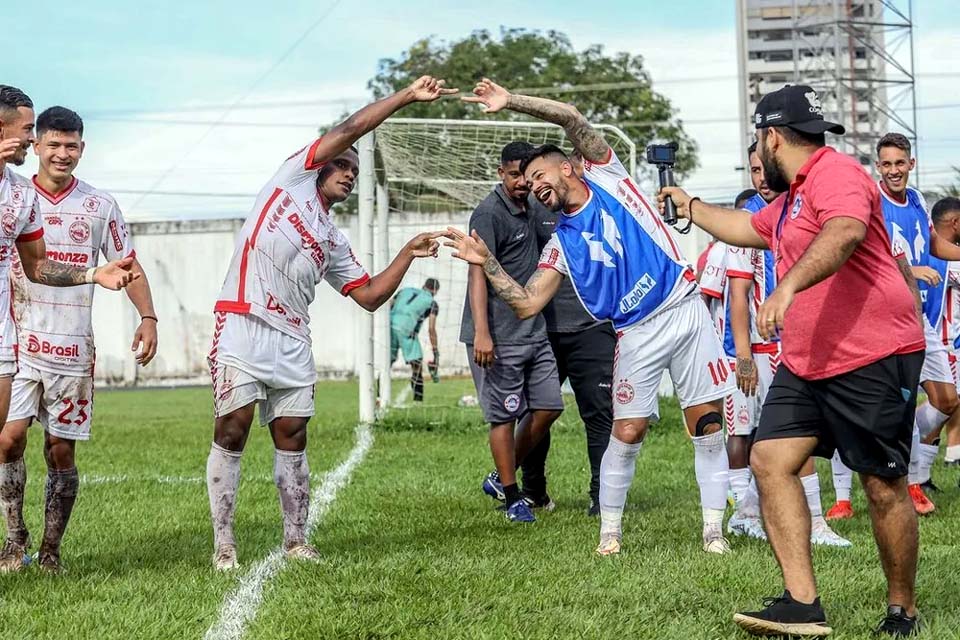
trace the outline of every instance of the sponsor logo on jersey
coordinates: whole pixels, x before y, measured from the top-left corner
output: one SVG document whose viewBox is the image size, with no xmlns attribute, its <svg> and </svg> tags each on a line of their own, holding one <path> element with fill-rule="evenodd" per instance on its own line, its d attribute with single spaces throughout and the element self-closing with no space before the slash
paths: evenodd
<svg viewBox="0 0 960 640">
<path fill-rule="evenodd" d="M 83 208 L 88 212 L 92 213 L 97 211 L 100 207 L 100 199 L 93 196 L 89 196 L 85 198 L 82 204 Z"/>
<path fill-rule="evenodd" d="M 301 245 L 303 249 L 310 252 L 311 257 L 318 269 L 322 269 L 325 261 L 325 253 L 320 242 L 313 235 L 304 222 L 297 213 L 291 213 L 287 218 L 301 237 Z"/>
<path fill-rule="evenodd" d="M 27 349 L 28 353 L 35 354 L 51 355 L 60 358 L 79 358 L 79 344 L 74 344 L 66 346 L 55 345 L 45 340 L 39 340 L 34 334 L 29 334 L 27 342 Z"/>
<path fill-rule="evenodd" d="M 614 395 L 616 400 L 619 404 L 626 405 L 632 402 L 635 396 L 634 390 L 631 384 L 625 380 L 621 380 L 616 387 Z"/>
<path fill-rule="evenodd" d="M 120 225 L 114 220 L 109 221 L 109 228 L 116 252 L 120 252 L 123 251 L 123 242 L 121 236 L 121 232 Z M 125 236 L 125 227 L 122 231 Z"/>
<path fill-rule="evenodd" d="M 793 207 L 791 211 L 790 218 L 795 220 L 799 215 L 800 211 L 802 207 L 802 196 L 798 194 L 794 202 Z"/>
<path fill-rule="evenodd" d="M 640 304 L 645 295 L 651 291 L 657 282 L 646 272 L 635 284 L 632 290 L 620 300 L 620 311 L 625 314 L 629 312 Z"/>
<path fill-rule="evenodd" d="M 72 240 L 77 243 L 80 244 L 86 243 L 90 237 L 90 226 L 85 220 L 79 219 L 72 223 L 69 228 L 69 235 Z"/>
<path fill-rule="evenodd" d="M 59 262 L 82 265 L 89 263 L 89 255 L 81 252 L 73 252 L 54 250 L 48 250 L 46 254 L 49 259 Z"/>
<path fill-rule="evenodd" d="M 505 409 L 510 412 L 516 412 L 519 408 L 520 404 L 520 400 L 519 395 L 514 393 L 507 396 L 504 400 L 503 404 Z"/>
<path fill-rule="evenodd" d="M 4 233 L 8 236 L 12 236 L 16 233 L 17 216 L 10 207 L 5 208 L 4 212 L 0 218 L 0 224 Z"/>
<path fill-rule="evenodd" d="M 272 294 L 268 294 L 268 297 L 266 306 L 267 310 L 275 313 L 280 316 L 282 316 L 287 323 L 299 327 L 302 323 L 302 318 L 290 315 L 287 311 Z"/>
<path fill-rule="evenodd" d="M 11 199 L 14 204 L 22 204 L 23 200 L 23 196 L 22 187 L 16 186 L 11 186 Z"/>
<path fill-rule="evenodd" d="M 550 265 L 556 265 L 559 259 L 559 251 L 555 246 L 550 252 L 547 259 L 547 263 Z"/>
<path fill-rule="evenodd" d="M 741 425 L 745 425 L 749 424 L 750 418 L 749 413 L 746 408 L 741 408 L 738 414 L 737 420 Z"/>
<path fill-rule="evenodd" d="M 64 220 L 60 216 L 54 215 L 50 215 L 45 218 L 45 222 L 51 226 L 62 226 Z"/>
</svg>

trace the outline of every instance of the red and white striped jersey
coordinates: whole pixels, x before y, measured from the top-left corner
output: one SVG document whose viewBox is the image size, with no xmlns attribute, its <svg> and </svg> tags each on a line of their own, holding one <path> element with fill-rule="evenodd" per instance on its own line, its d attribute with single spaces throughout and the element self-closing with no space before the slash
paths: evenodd
<svg viewBox="0 0 960 640">
<path fill-rule="evenodd" d="M 317 140 L 290 157 L 259 193 L 254 207 L 236 239 L 235 250 L 214 311 L 256 315 L 273 327 L 305 342 L 310 343 L 309 306 L 315 296 L 316 285 L 324 278 L 343 295 L 369 281 L 369 276 L 357 260 L 346 237 L 331 221 L 317 189 L 317 174 L 323 163 L 313 163 L 314 152 L 321 141 Z"/>
<path fill-rule="evenodd" d="M 95 355 L 92 322 L 92 307 L 95 284 L 68 287 L 54 287 L 31 282 L 25 277 L 18 258 L 13 267 L 14 311 L 19 330 L 19 356 L 34 368 L 58 374 L 78 376 L 92 376 Z M 44 190 L 34 179 L 33 185 L 37 192 L 47 259 L 85 269 L 97 266 L 101 254 L 109 261 L 135 255 L 119 206 L 111 195 L 75 178 L 65 190 L 55 196 Z"/>
<path fill-rule="evenodd" d="M 11 267 L 18 256 L 15 246 L 16 242 L 37 240 L 43 236 L 36 191 L 31 181 L 13 172 L 9 166 L 5 166 L 0 177 L 0 361 L 15 361 L 17 357 L 17 329 L 14 321 L 11 300 Z"/>
<path fill-rule="evenodd" d="M 945 286 L 945 299 L 941 331 L 944 342 L 952 353 L 955 349 L 955 343 L 960 336 L 960 262 L 950 260 L 947 264 L 947 270 Z"/>
</svg>

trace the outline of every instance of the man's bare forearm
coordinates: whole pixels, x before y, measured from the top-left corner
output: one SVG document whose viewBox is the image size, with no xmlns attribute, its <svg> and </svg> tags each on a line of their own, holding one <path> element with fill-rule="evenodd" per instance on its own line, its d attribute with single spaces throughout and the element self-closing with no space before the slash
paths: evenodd
<svg viewBox="0 0 960 640">
<path fill-rule="evenodd" d="M 508 103 L 508 108 L 563 127 L 569 139 L 587 160 L 598 162 L 606 160 L 610 148 L 601 133 L 592 127 L 587 119 L 573 106 L 549 99 L 521 95 L 511 94 Z"/>
<path fill-rule="evenodd" d="M 468 272 L 468 294 L 470 307 L 474 325 L 475 334 L 480 337 L 485 337 L 489 336 L 487 281 L 482 266 L 470 265 Z"/>
<path fill-rule="evenodd" d="M 837 218 L 828 222 L 814 239 L 800 258 L 781 280 L 779 286 L 796 293 L 811 287 L 832 275 L 845 263 L 863 239 L 867 228 L 860 222 L 844 218 Z"/>
<path fill-rule="evenodd" d="M 919 316 L 922 315 L 922 300 L 917 281 L 913 273 L 912 268 L 907 260 L 904 256 L 899 256 L 896 260 L 897 265 L 914 299 L 915 308 Z"/>
<path fill-rule="evenodd" d="M 528 281 L 525 286 L 521 286 L 510 276 L 503 269 L 499 262 L 490 255 L 483 264 L 483 271 L 497 295 L 510 306 L 513 311 L 521 318 L 531 317 L 541 310 L 536 307 L 535 298 L 541 293 L 539 285 L 543 272 L 539 270 L 535 271 Z"/>
<path fill-rule="evenodd" d="M 86 284 L 86 269 L 76 267 L 59 262 L 48 260 L 43 260 L 38 266 L 35 272 L 35 282 L 49 286 L 64 287 L 74 286 Z"/>
<path fill-rule="evenodd" d="M 138 279 L 130 284 L 126 289 L 127 296 L 136 309 L 141 318 L 145 316 L 156 317 L 156 313 L 152 298 L 152 294 L 150 286 L 145 273 L 138 262 L 134 262 L 133 268 L 141 274 Z"/>
<path fill-rule="evenodd" d="M 733 246 L 763 249 L 769 248 L 763 238 L 756 232 L 751 223 L 751 214 L 743 210 L 728 209 L 696 199 L 691 201 L 690 217 L 693 223 L 720 241 Z"/>
<path fill-rule="evenodd" d="M 733 336 L 736 356 L 741 357 L 752 358 L 750 328 L 749 291 L 753 281 L 741 278 L 732 278 L 730 284 L 730 303 L 729 301 L 731 331 Z"/>
</svg>

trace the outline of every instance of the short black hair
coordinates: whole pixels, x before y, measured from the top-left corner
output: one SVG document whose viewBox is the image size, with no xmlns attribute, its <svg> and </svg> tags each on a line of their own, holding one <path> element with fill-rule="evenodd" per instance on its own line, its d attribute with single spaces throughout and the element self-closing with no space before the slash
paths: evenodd
<svg viewBox="0 0 960 640">
<path fill-rule="evenodd" d="M 909 157 L 911 154 L 911 144 L 908 138 L 904 135 L 900 133 L 887 133 L 880 138 L 876 146 L 877 155 L 879 156 L 881 149 L 885 147 L 894 147 L 902 150 L 906 152 Z"/>
<path fill-rule="evenodd" d="M 12 111 L 16 112 L 18 108 L 24 107 L 32 109 L 34 105 L 31 99 L 22 91 L 15 87 L 7 85 L 0 85 L 0 116 Z"/>
<path fill-rule="evenodd" d="M 819 148 L 826 145 L 825 133 L 813 134 L 804 132 L 785 126 L 768 127 L 775 129 L 783 136 L 787 143 L 796 146 L 813 146 Z"/>
<path fill-rule="evenodd" d="M 53 131 L 65 133 L 77 132 L 82 137 L 84 129 L 83 121 L 77 113 L 71 110 L 61 106 L 54 106 L 43 111 L 37 118 L 36 128 L 38 137 L 48 131 Z"/>
<path fill-rule="evenodd" d="M 504 166 L 508 163 L 515 161 L 523 161 L 534 149 L 533 145 L 525 141 L 513 141 L 504 146 L 501 152 L 500 159 L 501 166 Z"/>
<path fill-rule="evenodd" d="M 539 158 L 554 155 L 560 156 L 564 160 L 569 161 L 568 157 L 559 146 L 551 144 L 545 144 L 534 148 L 521 162 L 520 167 L 520 172 L 525 173 L 527 168 L 532 161 Z"/>
<path fill-rule="evenodd" d="M 757 190 L 751 188 L 743 191 L 738 194 L 735 199 L 735 208 L 740 210 L 741 205 L 758 194 Z"/>
<path fill-rule="evenodd" d="M 940 222 L 948 213 L 953 212 L 960 213 L 960 198 L 948 196 L 937 201 L 933 206 L 931 210 L 931 217 L 933 222 L 936 223 Z"/>
<path fill-rule="evenodd" d="M 755 138 L 751 144 L 749 146 L 747 150 L 748 152 L 748 157 L 752 154 L 757 151 L 758 142 L 759 141 Z"/>
<path fill-rule="evenodd" d="M 432 291 L 439 291 L 439 281 L 435 278 L 428 278 L 425 282 L 423 288 L 428 289 Z"/>
</svg>

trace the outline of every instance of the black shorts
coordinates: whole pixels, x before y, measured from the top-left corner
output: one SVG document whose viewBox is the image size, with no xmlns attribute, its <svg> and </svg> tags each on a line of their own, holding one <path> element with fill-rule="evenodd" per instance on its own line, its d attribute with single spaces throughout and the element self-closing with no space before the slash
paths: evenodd
<svg viewBox="0 0 960 640">
<path fill-rule="evenodd" d="M 777 370 L 765 400 L 755 437 L 755 441 L 796 437 L 818 437 L 818 442 L 814 455 L 829 458 L 837 451 L 844 464 L 855 471 L 885 477 L 901 477 L 907 474 L 916 405 L 916 396 L 924 355 L 924 351 L 890 356 L 850 372 L 822 380 L 804 380 L 782 365 Z"/>
</svg>

